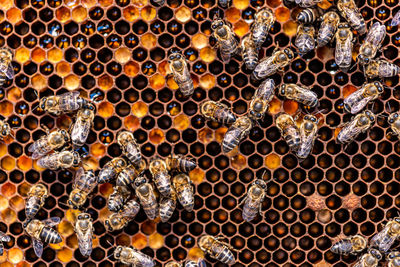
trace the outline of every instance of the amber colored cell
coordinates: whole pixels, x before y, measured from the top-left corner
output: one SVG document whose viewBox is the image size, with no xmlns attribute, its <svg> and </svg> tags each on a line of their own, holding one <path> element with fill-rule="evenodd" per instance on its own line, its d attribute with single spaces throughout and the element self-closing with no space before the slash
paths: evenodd
<svg viewBox="0 0 400 267">
<path fill-rule="evenodd" d="M 154 74 L 149 80 L 150 85 L 154 90 L 158 90 L 162 89 L 165 85 L 165 81 L 166 83 L 164 76 L 163 76 L 159 74 Z"/>
<path fill-rule="evenodd" d="M 132 246 L 137 249 L 140 250 L 146 247 L 147 245 L 147 237 L 144 235 L 140 233 L 136 234 L 132 237 Z"/>
<path fill-rule="evenodd" d="M 60 249 L 57 253 L 57 257 L 60 261 L 65 263 L 70 262 L 73 256 L 73 251 L 70 249 L 65 247 L 65 248 Z"/>
<path fill-rule="evenodd" d="M 154 144 L 158 144 L 162 143 L 165 139 L 165 136 L 163 131 L 159 129 L 154 129 L 150 131 L 149 136 L 150 142 L 152 142 Z"/>
<path fill-rule="evenodd" d="M 205 256 L 203 251 L 199 248 L 197 247 L 193 247 L 195 248 L 191 248 L 188 253 L 188 259 L 195 261 L 197 261 L 199 259 L 204 259 Z"/>
<path fill-rule="evenodd" d="M 131 61 L 127 63 L 124 66 L 124 70 L 126 74 L 126 75 L 131 76 L 136 76 L 139 71 L 139 65 L 135 62 Z"/>
<path fill-rule="evenodd" d="M 56 11 L 56 17 L 61 23 L 65 23 L 66 22 L 70 19 L 71 15 L 71 13 L 70 9 L 64 6 L 59 8 Z"/>
<path fill-rule="evenodd" d="M 151 49 L 155 47 L 157 42 L 157 39 L 155 35 L 151 33 L 147 33 L 143 35 L 140 40 L 143 47 L 147 49 Z"/>
<path fill-rule="evenodd" d="M 57 48 L 51 48 L 47 53 L 47 59 L 52 63 L 57 63 L 63 59 L 63 51 L 61 49 Z"/>
<path fill-rule="evenodd" d="M 149 236 L 149 247 L 153 249 L 160 249 L 164 244 L 164 237 L 158 233 L 154 233 Z"/>
<path fill-rule="evenodd" d="M 125 47 L 121 47 L 115 51 L 115 57 L 116 61 L 122 64 L 124 64 L 128 62 L 131 58 L 131 53 L 129 49 Z"/>
<path fill-rule="evenodd" d="M 283 24 L 283 29 L 284 33 L 290 37 L 295 36 L 297 32 L 297 26 L 298 26 L 296 22 L 294 21 L 287 21 L 287 22 Z"/>
<path fill-rule="evenodd" d="M 267 6 L 272 7 L 270 8 L 275 8 L 281 5 L 282 1 L 280 0 L 267 0 Z"/>
<path fill-rule="evenodd" d="M 15 1 L 9 0 L 0 0 L 0 9 L 4 10 L 8 10 L 13 6 L 14 2 Z"/>
<path fill-rule="evenodd" d="M 133 115 L 139 118 L 141 118 L 145 116 L 148 112 L 148 105 L 141 101 L 139 101 L 132 104 L 132 111 Z"/>
<path fill-rule="evenodd" d="M 11 224 L 15 222 L 17 219 L 17 215 L 15 211 L 13 209 L 7 208 L 1 212 L 2 222 L 7 224 Z"/>
<path fill-rule="evenodd" d="M 173 124 L 176 129 L 182 131 L 188 128 L 190 123 L 189 117 L 183 114 L 179 114 L 181 115 L 176 116 L 173 121 Z"/>
<path fill-rule="evenodd" d="M 224 126 L 220 128 L 218 128 L 215 132 L 215 138 L 217 142 L 221 143 L 223 141 L 226 131 L 227 133 L 228 128 Z"/>
<path fill-rule="evenodd" d="M 13 157 L 9 156 L 5 156 L 1 161 L 1 167 L 5 170 L 10 171 L 14 169 L 15 167 L 15 159 Z"/>
<path fill-rule="evenodd" d="M 191 18 L 191 14 L 192 14 L 191 10 L 187 7 L 186 6 L 182 6 L 176 10 L 175 13 L 175 17 L 179 23 L 184 23 L 188 22 Z"/>
<path fill-rule="evenodd" d="M 287 114 L 293 115 L 296 114 L 298 109 L 299 105 L 296 101 L 290 100 L 285 100 L 283 104 L 283 108 Z"/>
<path fill-rule="evenodd" d="M 17 190 L 18 194 L 24 197 L 26 197 L 28 192 L 30 189 L 32 185 L 26 182 L 24 182 L 19 185 Z"/>
<path fill-rule="evenodd" d="M 64 84 L 67 89 L 71 91 L 78 89 L 80 84 L 80 78 L 74 75 L 69 75 L 64 78 Z"/>
<path fill-rule="evenodd" d="M 110 89 L 113 86 L 114 82 L 113 78 L 110 76 L 106 74 L 105 74 L 99 78 L 98 81 L 98 87 L 99 85 L 100 89 L 105 90 L 105 91 Z"/>
<path fill-rule="evenodd" d="M 43 168 L 37 164 L 37 160 L 36 159 L 33 163 L 33 168 L 38 171 L 43 171 L 46 169 L 44 168 Z"/>
<path fill-rule="evenodd" d="M 357 87 L 354 86 L 349 84 L 349 85 L 344 86 L 342 90 L 343 98 L 346 98 L 347 97 L 356 91 L 357 91 Z"/>
<path fill-rule="evenodd" d="M 10 23 L 14 24 L 20 21 L 22 17 L 22 14 L 20 9 L 14 7 L 8 10 L 7 9 L 6 15 L 7 19 Z"/>
<path fill-rule="evenodd" d="M 29 262 L 23 261 L 21 262 L 20 262 L 15 266 L 18 267 L 31 267 L 31 264 L 27 263 Z"/>
<path fill-rule="evenodd" d="M 21 90 L 17 87 L 14 87 L 10 88 L 7 92 L 7 96 L 8 100 L 15 102 L 16 101 L 20 99 L 22 94 Z"/>
<path fill-rule="evenodd" d="M 7 152 L 7 145 L 3 143 L 0 143 L 0 157 L 4 156 Z"/>
<path fill-rule="evenodd" d="M 8 102 L 9 101 L 5 101 L 0 103 L 0 114 L 5 117 L 6 117 L 10 116 L 13 112 L 13 107 L 12 103 Z"/>
<path fill-rule="evenodd" d="M 12 248 L 8 250 L 8 259 L 11 263 L 16 264 L 20 262 L 24 259 L 24 255 L 22 250 L 19 248 Z"/>
<path fill-rule="evenodd" d="M 100 194 L 105 195 L 103 196 L 108 197 L 113 191 L 113 186 L 109 183 L 104 183 L 106 184 L 101 184 L 99 188 L 99 190 Z"/>
<path fill-rule="evenodd" d="M 2 211 L 8 208 L 9 206 L 9 202 L 7 198 L 5 196 L 1 195 L 0 196 L 0 211 Z"/>
<path fill-rule="evenodd" d="M 124 120 L 124 124 L 125 128 L 126 128 L 131 131 L 134 131 L 139 128 L 140 124 L 140 120 L 136 117 L 132 115 L 128 115 Z"/>
<path fill-rule="evenodd" d="M 199 139 L 203 144 L 207 144 L 214 140 L 214 132 L 209 128 L 204 128 L 200 130 L 198 134 L 199 138 Z"/>
<path fill-rule="evenodd" d="M 57 118 L 56 123 L 57 127 L 64 129 L 69 129 L 70 126 L 72 122 L 72 120 L 69 116 L 65 115 L 62 115 Z"/>
<path fill-rule="evenodd" d="M 332 219 L 332 212 L 328 209 L 322 209 L 317 212 L 317 217 L 318 221 L 322 222 L 323 223 L 327 223 L 331 221 Z"/>
<path fill-rule="evenodd" d="M 79 23 L 84 21 L 87 17 L 87 9 L 85 7 L 81 6 L 78 6 L 72 10 L 72 18 L 74 21 Z"/>
<path fill-rule="evenodd" d="M 276 20 L 280 22 L 285 22 L 289 20 L 290 16 L 290 10 L 288 8 L 284 7 L 278 7 L 275 12 Z"/>
<path fill-rule="evenodd" d="M 44 50 L 40 48 L 36 48 L 32 51 L 31 56 L 33 61 L 37 63 L 40 63 L 44 61 L 46 57 L 46 53 L 45 50 Z"/>
<path fill-rule="evenodd" d="M 211 74 L 204 74 L 200 79 L 199 84 L 202 88 L 207 90 L 212 89 L 215 85 L 215 76 Z"/>
<path fill-rule="evenodd" d="M 98 160 L 92 157 L 87 157 L 82 160 L 84 170 L 95 170 L 99 168 L 99 164 Z"/>
<path fill-rule="evenodd" d="M 102 117 L 106 118 L 112 116 L 114 111 L 113 105 L 111 103 L 107 102 L 101 102 L 98 108 L 98 114 Z"/>
<path fill-rule="evenodd" d="M 79 0 L 64 0 L 63 3 L 64 1 L 64 5 L 66 5 L 66 6 L 71 8 L 72 7 L 76 6 L 79 2 Z"/>
<path fill-rule="evenodd" d="M 322 0 L 322 2 L 320 2 L 316 5 L 319 5 L 317 6 L 325 10 L 331 7 L 332 5 L 332 3 L 327 0 Z"/>
<path fill-rule="evenodd" d="M 160 63 L 159 63 L 158 67 L 158 71 L 161 75 L 166 76 L 167 76 L 167 74 L 171 73 L 170 68 L 168 62 L 168 61 L 164 61 Z"/>
<path fill-rule="evenodd" d="M 235 34 L 239 36 L 240 37 L 242 37 L 249 32 L 250 27 L 249 24 L 242 20 L 239 20 L 239 21 L 235 23 L 233 27 Z"/>
<path fill-rule="evenodd" d="M 240 10 L 234 7 L 231 7 L 225 11 L 225 16 L 228 21 L 233 24 L 234 23 L 238 21 L 241 17 L 240 14 Z"/>
<path fill-rule="evenodd" d="M 55 250 L 59 250 L 63 248 L 65 244 L 64 241 L 65 243 L 63 236 L 62 238 L 62 242 L 61 242 L 57 244 L 49 244 L 49 247 Z"/>
<path fill-rule="evenodd" d="M 146 235 L 150 235 L 154 233 L 156 230 L 156 223 L 154 221 L 150 220 L 146 220 L 141 226 L 141 232 L 142 232 Z"/>
<path fill-rule="evenodd" d="M 98 3 L 103 7 L 107 7 L 113 4 L 113 0 L 98 0 Z"/>
<path fill-rule="evenodd" d="M 135 6 L 139 7 L 143 7 L 147 5 L 149 1 L 147 0 L 132 0 L 132 4 Z"/>
<path fill-rule="evenodd" d="M 333 58 L 334 58 L 334 49 L 330 48 L 326 46 L 322 47 L 317 48 L 316 53 L 318 58 L 322 60 L 327 60 Z"/>
<path fill-rule="evenodd" d="M 170 75 L 167 80 L 167 87 L 172 90 L 176 90 L 180 87 L 178 85 L 173 78 L 173 77 L 174 76 Z"/>
<path fill-rule="evenodd" d="M 231 163 L 232 167 L 237 170 L 241 170 L 246 167 L 246 159 L 243 155 L 239 154 L 238 154 L 233 157 L 232 156 Z"/>
<path fill-rule="evenodd" d="M 206 47 L 200 50 L 200 57 L 204 62 L 209 63 L 210 63 L 216 59 L 216 50 L 210 47 Z"/>
<path fill-rule="evenodd" d="M 249 6 L 250 2 L 249 0 L 233 0 L 233 6 L 240 10 L 244 10 L 245 9 Z"/>
<path fill-rule="evenodd" d="M 136 7 L 132 6 L 129 6 L 123 9 L 123 15 L 126 20 L 131 22 L 135 20 L 139 17 L 139 11 Z"/>
<path fill-rule="evenodd" d="M 65 237 L 66 237 L 74 233 L 74 228 L 72 224 L 68 221 L 64 220 L 57 225 L 57 229 L 60 234 Z"/>
<path fill-rule="evenodd" d="M 277 154 L 273 153 L 266 156 L 265 160 L 265 164 L 268 169 L 275 169 L 279 167 L 280 167 L 281 162 L 279 156 Z"/>
<path fill-rule="evenodd" d="M 74 249 L 78 249 L 79 245 L 78 244 L 78 240 L 76 235 L 72 235 L 66 238 L 66 245 L 70 248 L 76 250 Z"/>
<path fill-rule="evenodd" d="M 105 145 L 104 145 L 100 143 L 96 143 L 91 146 L 91 155 L 95 157 L 100 157 L 104 156 L 106 152 L 106 148 Z"/>
<path fill-rule="evenodd" d="M 21 171 L 27 171 L 31 169 L 32 167 L 32 160 L 31 158 L 24 155 L 21 155 L 17 160 L 17 165 Z"/>
<path fill-rule="evenodd" d="M 30 57 L 30 52 L 27 48 L 21 47 L 17 49 L 15 53 L 15 60 L 20 63 L 24 63 L 28 61 Z"/>
<path fill-rule="evenodd" d="M 192 182 L 197 185 L 198 184 L 200 184 L 204 179 L 205 174 L 203 170 L 199 168 L 196 168 L 189 172 L 189 176 Z"/>
<path fill-rule="evenodd" d="M 129 246 L 131 245 L 131 241 L 129 236 L 125 234 L 123 234 L 119 235 L 116 239 L 116 244 L 119 245 L 125 246 Z"/>
<path fill-rule="evenodd" d="M 68 209 L 65 216 L 66 220 L 72 224 L 74 224 L 78 215 L 80 214 L 80 211 L 78 210 L 72 209 Z"/>
<path fill-rule="evenodd" d="M 90 8 L 96 5 L 97 3 L 97 1 L 95 0 L 81 0 L 82 5 L 87 8 Z"/>
<path fill-rule="evenodd" d="M 208 37 L 202 33 L 198 33 L 194 35 L 191 41 L 192 41 L 192 43 L 193 47 L 197 49 L 201 49 L 209 45 Z"/>
<path fill-rule="evenodd" d="M 155 8 L 151 6 L 147 6 L 141 10 L 141 16 L 144 21 L 149 21 L 153 20 L 156 16 L 157 12 Z"/>
<path fill-rule="evenodd" d="M 69 63 L 64 61 L 63 62 L 59 62 L 56 66 L 56 70 L 57 74 L 61 77 L 64 77 L 68 75 L 71 71 L 71 67 Z"/>
<path fill-rule="evenodd" d="M 25 200 L 21 197 L 17 195 L 17 196 L 12 197 L 9 202 L 11 208 L 12 208 L 17 211 L 21 210 L 25 208 Z"/>
</svg>

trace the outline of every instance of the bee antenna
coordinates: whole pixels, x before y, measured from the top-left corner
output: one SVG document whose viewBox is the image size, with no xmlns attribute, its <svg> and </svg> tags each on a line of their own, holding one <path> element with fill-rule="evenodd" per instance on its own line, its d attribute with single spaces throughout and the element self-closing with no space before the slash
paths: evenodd
<svg viewBox="0 0 400 267">
<path fill-rule="evenodd" d="M 325 109 L 323 109 L 318 111 L 314 114 L 312 115 L 317 115 L 322 113 L 328 110 Z"/>
<path fill-rule="evenodd" d="M 31 110 L 34 111 L 39 108 L 39 105 L 38 105 Z"/>
<path fill-rule="evenodd" d="M 67 203 L 60 201 L 58 202 L 68 208 L 70 208 L 70 207 Z"/>
<path fill-rule="evenodd" d="M 33 90 L 34 94 L 39 98 L 38 92 L 35 90 Z"/>
<path fill-rule="evenodd" d="M 112 244 L 107 238 L 106 241 L 110 246 L 114 246 L 114 244 Z"/>
<path fill-rule="evenodd" d="M 14 134 L 10 131 L 9 135 L 14 139 L 15 139 L 15 138 Z"/>
<path fill-rule="evenodd" d="M 388 113 L 391 113 L 391 109 L 392 110 L 389 102 L 387 102 L 387 106 L 389 109 Z M 386 111 L 386 107 L 385 105 L 385 109 Z"/>
</svg>

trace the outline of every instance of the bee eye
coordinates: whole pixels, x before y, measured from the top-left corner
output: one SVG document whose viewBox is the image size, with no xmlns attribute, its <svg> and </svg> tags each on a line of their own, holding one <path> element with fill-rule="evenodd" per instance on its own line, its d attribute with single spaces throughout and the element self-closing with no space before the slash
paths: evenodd
<svg viewBox="0 0 400 267">
<path fill-rule="evenodd" d="M 397 118 L 398 116 L 397 112 L 394 116 L 395 117 Z"/>
<path fill-rule="evenodd" d="M 394 121 L 395 120 L 391 119 L 390 118 L 389 123 L 393 123 Z"/>
<path fill-rule="evenodd" d="M 220 27 L 223 26 L 223 22 L 221 21 L 219 24 Z"/>
<path fill-rule="evenodd" d="M 212 26 L 212 29 L 216 29 L 216 25 L 214 23 Z"/>
<path fill-rule="evenodd" d="M 281 94 L 285 94 L 285 90 L 283 88 L 281 91 Z"/>
</svg>

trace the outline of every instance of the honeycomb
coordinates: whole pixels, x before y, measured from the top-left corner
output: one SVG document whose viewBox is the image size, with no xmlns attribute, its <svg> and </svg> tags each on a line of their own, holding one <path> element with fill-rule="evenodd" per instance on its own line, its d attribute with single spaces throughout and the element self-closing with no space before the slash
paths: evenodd
<svg viewBox="0 0 400 267">
<path fill-rule="evenodd" d="M 363 84 L 365 79 L 359 66 L 346 73 L 339 71 L 334 61 L 332 47 L 321 48 L 295 60 L 284 73 L 272 76 L 276 83 L 299 83 L 313 87 L 319 98 L 324 119 L 312 155 L 301 163 L 290 153 L 273 122 L 273 115 L 282 110 L 294 115 L 299 108 L 295 102 L 274 98 L 269 113 L 240 145 L 239 149 L 227 155 L 222 154 L 220 144 L 227 128 L 212 122 L 206 122 L 199 112 L 199 103 L 207 99 L 224 101 L 238 115 L 244 114 L 257 85 L 253 83 L 239 56 L 227 64 L 221 63 L 210 39 L 210 20 L 220 9 L 215 0 L 168 0 L 162 8 L 147 0 L 0 0 L 0 45 L 10 47 L 15 55 L 13 63 L 16 75 L 0 91 L 0 113 L 14 128 L 14 138 L 8 138 L 0 144 L 0 216 L 0 229 L 12 237 L 0 259 L 0 266 L 69 266 L 114 266 L 111 244 L 132 245 L 155 259 L 158 267 L 172 259 L 177 261 L 202 256 L 195 242 L 201 234 L 226 235 L 230 244 L 238 250 L 236 266 L 347 266 L 356 260 L 356 256 L 340 257 L 331 253 L 329 249 L 336 236 L 360 234 L 370 238 L 384 221 L 395 216 L 400 205 L 399 186 L 400 145 L 396 137 L 388 135 L 388 125 L 384 117 L 379 117 L 374 127 L 345 148 L 335 143 L 336 128 L 351 116 L 343 113 L 343 98 Z M 27 148 L 45 132 L 42 126 L 67 129 L 73 118 L 66 115 L 55 117 L 36 109 L 39 98 L 72 90 L 80 90 L 82 95 L 96 99 L 97 112 L 93 128 L 83 149 L 91 155 L 84 160 L 85 168 L 99 169 L 110 159 L 122 154 L 115 140 L 116 134 L 121 129 L 133 130 L 146 160 L 157 155 L 165 157 L 173 153 L 187 154 L 197 159 L 198 167 L 190 173 L 196 191 L 194 212 L 187 212 L 179 206 L 168 223 L 147 220 L 143 210 L 124 230 L 108 233 L 101 222 L 109 215 L 105 200 L 112 190 L 111 184 L 100 185 L 84 207 L 94 220 L 95 232 L 94 250 L 90 258 L 83 257 L 79 252 L 72 224 L 77 214 L 64 206 L 71 188 L 74 170 L 53 171 L 41 169 L 30 159 Z M 266 5 L 274 10 L 277 19 L 259 56 L 270 55 L 277 43 L 280 47 L 293 46 L 297 26 L 293 13 L 278 0 L 233 0 L 233 6 L 223 11 L 239 38 L 247 33 L 257 8 Z M 51 193 L 36 217 L 42 220 L 54 215 L 64 219 L 57 229 L 63 237 L 63 243 L 45 247 L 42 259 L 35 256 L 30 239 L 25 233 L 21 222 L 25 219 L 24 199 L 30 186 L 40 181 L 46 183 Z M 367 22 L 378 20 L 387 25 L 387 33 L 381 55 L 399 65 L 400 32 L 395 27 L 389 27 L 390 18 L 400 9 L 398 0 L 358 0 L 357 4 Z M 261 177 L 265 171 L 265 179 L 271 179 L 262 214 L 251 223 L 243 222 L 238 203 L 255 177 Z M 191 98 L 183 97 L 169 73 L 167 55 L 171 48 L 181 49 L 188 59 L 196 90 Z M 383 81 L 389 87 L 373 107 L 375 113 L 387 112 L 384 107 L 389 103 L 392 110 L 399 110 L 399 78 L 394 76 Z M 215 266 L 223 265 L 207 257 L 207 261 Z M 325 8 L 331 5 L 325 0 L 319 5 Z"/>
</svg>

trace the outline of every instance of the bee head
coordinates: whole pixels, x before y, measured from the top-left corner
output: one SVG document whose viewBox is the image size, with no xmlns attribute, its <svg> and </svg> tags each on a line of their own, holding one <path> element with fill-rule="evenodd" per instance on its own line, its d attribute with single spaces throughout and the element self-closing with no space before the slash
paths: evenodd
<svg viewBox="0 0 400 267">
<path fill-rule="evenodd" d="M 286 85 L 284 84 L 282 85 L 281 85 L 279 89 L 279 93 L 283 96 L 284 96 L 286 92 L 285 88 L 286 90 Z"/>
<path fill-rule="evenodd" d="M 289 48 L 285 48 L 284 51 L 284 52 L 290 60 L 294 58 L 294 56 L 295 56 L 293 51 Z"/>
<path fill-rule="evenodd" d="M 74 151 L 73 154 L 73 165 L 75 166 L 79 166 L 77 165 L 81 162 L 81 158 L 78 152 Z"/>
<path fill-rule="evenodd" d="M 41 98 L 39 104 L 39 108 L 43 110 L 45 110 L 46 103 L 47 101 L 47 97 L 43 97 L 45 98 Z"/>
<path fill-rule="evenodd" d="M 379 81 L 375 81 L 377 82 L 374 82 L 374 84 L 376 87 L 379 93 L 381 93 L 385 90 L 384 89 L 382 85 Z"/>
<path fill-rule="evenodd" d="M 371 111 L 367 110 L 365 113 L 365 114 L 371 122 L 374 122 L 375 120 L 375 116 Z"/>
<path fill-rule="evenodd" d="M 260 179 L 256 179 L 253 184 L 258 185 L 262 188 L 265 189 L 267 188 L 267 186 L 264 180 Z"/>
<path fill-rule="evenodd" d="M 369 58 L 364 56 L 363 54 L 359 54 L 357 57 L 358 61 L 360 61 L 361 64 L 368 64 L 370 63 L 370 59 Z M 368 50 L 365 51 L 368 52 Z"/>
<path fill-rule="evenodd" d="M 372 249 L 368 252 L 376 258 L 376 259 L 380 260 L 382 259 L 382 255 L 379 251 L 375 249 Z"/>
<path fill-rule="evenodd" d="M 388 122 L 392 124 L 393 122 L 394 124 L 394 122 L 399 116 L 399 114 L 397 113 L 393 113 L 391 114 L 390 114 L 388 118 Z"/>
<path fill-rule="evenodd" d="M 146 183 L 147 183 L 147 179 L 144 176 L 140 176 L 136 178 L 134 182 L 134 185 L 136 188 Z"/>
</svg>

